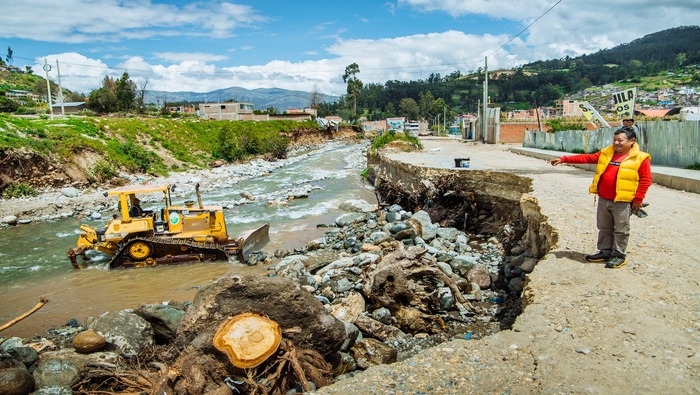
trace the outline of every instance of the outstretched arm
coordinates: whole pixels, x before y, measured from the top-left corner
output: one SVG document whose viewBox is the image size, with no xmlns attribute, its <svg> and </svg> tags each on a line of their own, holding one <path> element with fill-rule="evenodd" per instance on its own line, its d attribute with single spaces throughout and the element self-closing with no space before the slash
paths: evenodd
<svg viewBox="0 0 700 395">
<path fill-rule="evenodd" d="M 552 166 L 556 166 L 562 163 L 562 162 L 561 158 L 554 158 L 549 161 Z"/>
</svg>

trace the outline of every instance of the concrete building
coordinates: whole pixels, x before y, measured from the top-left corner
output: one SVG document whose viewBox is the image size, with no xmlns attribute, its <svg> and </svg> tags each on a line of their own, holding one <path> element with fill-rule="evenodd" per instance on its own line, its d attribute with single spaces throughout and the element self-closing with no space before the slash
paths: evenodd
<svg viewBox="0 0 700 395">
<path fill-rule="evenodd" d="M 253 103 L 233 102 L 225 102 L 223 103 L 199 103 L 199 117 L 203 119 L 228 120 L 268 120 L 268 114 L 257 115 L 253 113 Z"/>
<path fill-rule="evenodd" d="M 555 108 L 555 116 L 564 117 L 579 117 L 583 115 L 579 107 L 580 102 L 582 101 L 576 100 L 564 99 L 566 100 L 557 100 Z"/>
</svg>

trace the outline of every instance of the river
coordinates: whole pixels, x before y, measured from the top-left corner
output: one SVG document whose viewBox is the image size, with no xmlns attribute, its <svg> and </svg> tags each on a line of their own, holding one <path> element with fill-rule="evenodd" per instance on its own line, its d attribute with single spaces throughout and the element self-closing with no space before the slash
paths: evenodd
<svg viewBox="0 0 700 395">
<path fill-rule="evenodd" d="M 42 297 L 50 301 L 39 311 L 3 332 L 3 338 L 11 335 L 28 338 L 45 333 L 50 328 L 64 325 L 72 317 L 83 323 L 88 316 L 96 316 L 104 312 L 133 308 L 145 303 L 158 303 L 170 300 L 191 301 L 196 291 L 211 280 L 224 275 L 238 273 L 264 274 L 267 270 L 266 265 L 249 266 L 236 262 L 195 263 L 109 271 L 106 266 L 107 257 L 96 255 L 87 270 L 74 271 L 66 257 L 66 251 L 74 246 L 81 222 L 102 228 L 112 213 L 104 212 L 99 220 L 74 217 L 67 219 L 0 228 L 0 326 L 32 308 Z M 299 154 L 302 159 L 277 169 L 267 176 L 254 178 L 214 191 L 204 191 L 202 197 L 204 205 L 220 205 L 241 198 L 240 193 L 244 191 L 256 196 L 271 195 L 280 190 L 301 186 L 311 190 L 307 198 L 291 200 L 283 204 L 271 204 L 262 200 L 224 210 L 230 237 L 269 221 L 271 242 L 263 250 L 270 252 L 280 249 L 291 250 L 323 234 L 324 229 L 317 224 L 331 224 L 336 217 L 345 213 L 337 208 L 344 200 L 361 199 L 376 204 L 375 192 L 360 178 L 360 173 L 365 167 L 364 151 L 367 145 L 354 143 L 330 143 Z"/>
</svg>

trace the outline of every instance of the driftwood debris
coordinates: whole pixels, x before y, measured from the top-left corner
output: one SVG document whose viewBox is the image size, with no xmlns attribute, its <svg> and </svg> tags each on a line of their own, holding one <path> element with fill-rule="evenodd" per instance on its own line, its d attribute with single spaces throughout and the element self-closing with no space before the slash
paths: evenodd
<svg viewBox="0 0 700 395">
<path fill-rule="evenodd" d="M 449 287 L 456 301 L 467 307 L 470 311 L 474 309 L 463 296 L 454 281 L 439 268 L 434 261 L 425 257 L 425 251 L 419 252 L 400 250 L 385 257 L 375 270 L 365 273 L 366 279 L 364 289 L 365 296 L 379 306 L 388 308 L 397 319 L 399 327 L 412 333 L 423 331 L 430 333 L 435 333 L 443 330 L 444 324 L 440 318 L 432 315 L 441 309 L 437 288 L 443 286 Z"/>
<path fill-rule="evenodd" d="M 4 330 L 10 327 L 26 318 L 32 314 L 37 311 L 47 303 L 49 302 L 49 300 L 42 297 L 39 302 L 35 307 L 18 317 L 1 326 L 0 327 L 0 331 Z"/>
</svg>

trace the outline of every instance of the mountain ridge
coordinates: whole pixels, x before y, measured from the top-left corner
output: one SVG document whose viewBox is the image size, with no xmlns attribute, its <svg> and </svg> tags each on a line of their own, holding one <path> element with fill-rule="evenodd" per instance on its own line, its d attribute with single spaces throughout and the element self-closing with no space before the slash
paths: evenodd
<svg viewBox="0 0 700 395">
<path fill-rule="evenodd" d="M 272 106 L 280 112 L 282 112 L 289 108 L 299 108 L 308 107 L 310 102 L 310 92 L 296 90 L 289 90 L 281 88 L 262 88 L 250 89 L 239 87 L 230 87 L 202 93 L 184 91 L 176 92 L 172 92 L 149 90 L 145 91 L 145 99 L 146 103 L 152 103 L 163 104 L 164 102 L 175 103 L 230 102 L 228 101 L 248 102 L 253 104 L 256 110 L 265 110 Z M 339 98 L 336 96 L 320 94 L 320 101 L 334 101 Z"/>
</svg>

